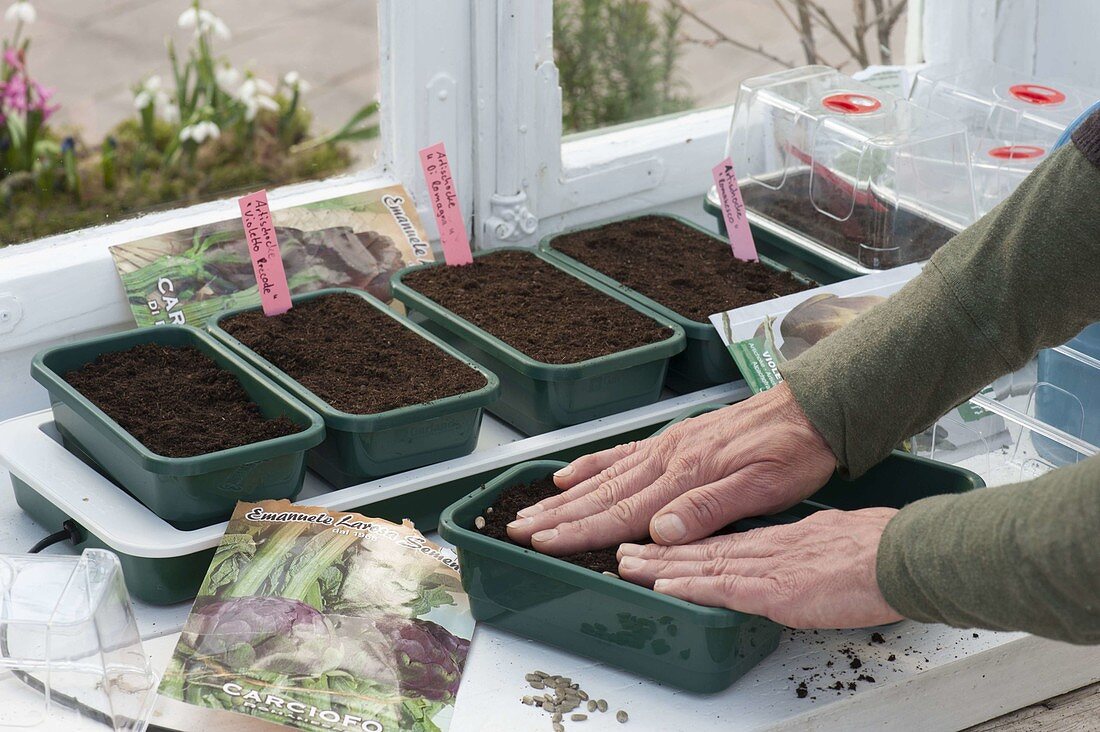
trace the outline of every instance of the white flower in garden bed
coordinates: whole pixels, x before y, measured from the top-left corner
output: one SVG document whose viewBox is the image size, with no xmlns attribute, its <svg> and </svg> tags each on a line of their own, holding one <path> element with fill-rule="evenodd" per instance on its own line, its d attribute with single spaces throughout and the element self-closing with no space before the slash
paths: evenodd
<svg viewBox="0 0 1100 732">
<path fill-rule="evenodd" d="M 215 79 L 218 86 L 227 93 L 232 94 L 241 82 L 243 78 L 242 73 L 237 69 L 227 64 L 218 67 L 215 72 Z"/>
<path fill-rule="evenodd" d="M 179 139 L 183 142 L 190 140 L 197 144 L 201 144 L 208 139 L 218 139 L 221 134 L 220 128 L 213 121 L 201 121 L 194 124 L 182 128 L 179 134 Z"/>
<path fill-rule="evenodd" d="M 232 37 L 228 26 L 210 11 L 192 6 L 186 10 L 179 16 L 178 23 L 179 27 L 185 29 L 194 28 L 197 36 L 212 31 L 215 35 L 224 40 L 228 40 Z"/>
<path fill-rule="evenodd" d="M 18 0 L 9 6 L 4 15 L 5 21 L 27 24 L 31 24 L 35 22 L 37 18 L 37 14 L 33 5 L 26 0 Z"/>
<path fill-rule="evenodd" d="M 280 108 L 273 96 L 275 89 L 268 81 L 254 77 L 248 77 L 241 86 L 237 94 L 238 100 L 245 106 L 246 114 L 246 119 L 250 121 L 254 119 L 260 109 L 266 109 L 272 111 L 276 111 Z"/>
<path fill-rule="evenodd" d="M 306 93 L 311 88 L 310 84 L 301 78 L 299 72 L 293 70 L 286 73 L 283 78 L 283 83 L 292 90 L 296 90 L 300 93 Z"/>
<path fill-rule="evenodd" d="M 152 105 L 159 116 L 169 123 L 179 122 L 179 111 L 165 87 L 160 76 L 154 75 L 146 79 L 135 93 L 134 102 L 135 109 L 142 111 Z"/>
</svg>

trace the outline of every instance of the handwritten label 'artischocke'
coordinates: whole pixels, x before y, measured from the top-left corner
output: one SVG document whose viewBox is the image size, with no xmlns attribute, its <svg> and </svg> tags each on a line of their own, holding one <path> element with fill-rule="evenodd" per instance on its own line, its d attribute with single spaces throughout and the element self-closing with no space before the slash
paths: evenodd
<svg viewBox="0 0 1100 732">
<path fill-rule="evenodd" d="M 441 244 L 446 264 L 450 266 L 470 264 L 473 260 L 464 220 L 459 207 L 456 189 L 443 143 L 441 142 L 419 151 L 421 164 L 428 190 L 430 204 L 438 226 Z"/>
<path fill-rule="evenodd" d="M 240 198 L 239 203 L 245 234 L 263 310 L 267 317 L 284 313 L 291 308 L 291 298 L 274 225 L 265 189 Z"/>
</svg>

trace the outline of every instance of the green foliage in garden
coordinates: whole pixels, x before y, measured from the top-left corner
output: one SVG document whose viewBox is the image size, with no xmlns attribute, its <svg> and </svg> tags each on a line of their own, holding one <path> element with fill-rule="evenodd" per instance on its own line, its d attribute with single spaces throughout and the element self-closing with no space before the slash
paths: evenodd
<svg viewBox="0 0 1100 732">
<path fill-rule="evenodd" d="M 669 5 L 655 10 L 647 0 L 554 0 L 554 51 L 562 88 L 563 124 L 567 132 L 582 131 L 666 114 L 690 108 L 693 102 L 677 76 L 677 64 L 682 53 L 680 30 L 683 13 Z"/>
</svg>

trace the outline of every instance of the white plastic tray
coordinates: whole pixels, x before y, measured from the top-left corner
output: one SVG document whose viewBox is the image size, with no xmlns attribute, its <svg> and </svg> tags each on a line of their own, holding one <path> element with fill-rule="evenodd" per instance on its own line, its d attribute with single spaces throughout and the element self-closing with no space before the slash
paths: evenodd
<svg viewBox="0 0 1100 732">
<path fill-rule="evenodd" d="M 144 558 L 180 557 L 217 546 L 225 530 L 226 522 L 188 531 L 179 531 L 65 449 L 59 442 L 49 409 L 0 422 L 0 466 L 31 487 L 116 552 Z M 747 398 L 751 393 L 743 380 L 667 399 L 644 407 L 529 438 L 486 413 L 476 450 L 471 455 L 338 490 L 308 472 L 299 502 L 339 511 L 347 510 L 477 474 L 671 420 L 687 409 L 709 403 L 729 403 Z"/>
</svg>

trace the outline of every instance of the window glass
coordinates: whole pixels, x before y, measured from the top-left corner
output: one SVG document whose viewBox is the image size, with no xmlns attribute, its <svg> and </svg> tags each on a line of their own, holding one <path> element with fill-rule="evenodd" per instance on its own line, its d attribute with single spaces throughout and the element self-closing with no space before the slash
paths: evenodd
<svg viewBox="0 0 1100 732">
<path fill-rule="evenodd" d="M 0 63 L 0 246 L 127 217 L 146 211 L 179 206 L 303 180 L 327 177 L 371 164 L 377 139 L 378 43 L 374 0 L 19 0 L 5 0 L 0 28 L 4 54 Z"/>
<path fill-rule="evenodd" d="M 906 0 L 554 0 L 554 46 L 563 94 L 563 122 L 566 133 L 589 130 L 680 111 L 733 103 L 742 79 L 810 63 L 829 65 L 850 73 L 871 64 L 901 62 Z"/>
</svg>

